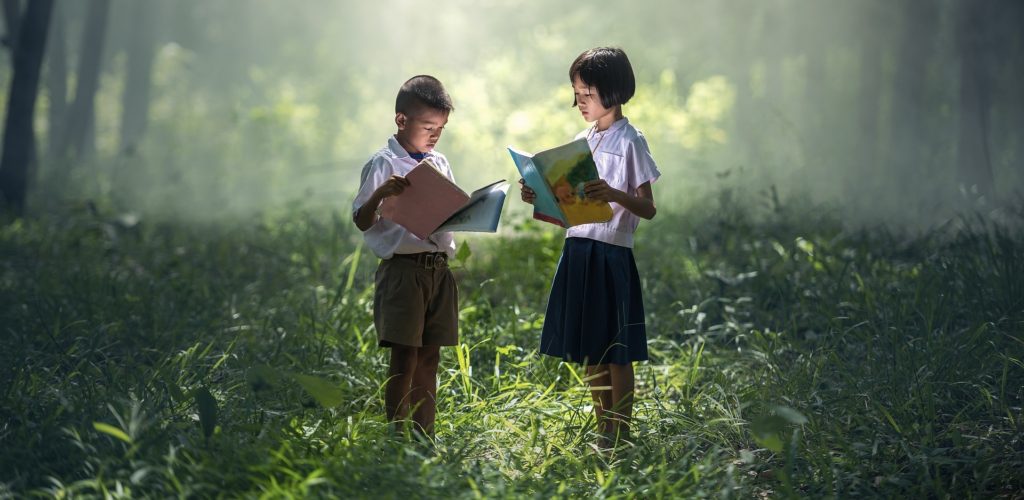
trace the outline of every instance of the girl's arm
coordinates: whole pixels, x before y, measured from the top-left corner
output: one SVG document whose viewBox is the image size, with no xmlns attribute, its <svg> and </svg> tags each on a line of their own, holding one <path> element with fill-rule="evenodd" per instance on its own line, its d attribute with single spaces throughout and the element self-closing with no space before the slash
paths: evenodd
<svg viewBox="0 0 1024 500">
<path fill-rule="evenodd" d="M 585 196 L 599 200 L 617 203 L 636 215 L 647 220 L 653 219 L 657 212 L 650 182 L 646 182 L 636 188 L 635 194 L 631 194 L 612 188 L 602 178 L 584 184 Z"/>
</svg>

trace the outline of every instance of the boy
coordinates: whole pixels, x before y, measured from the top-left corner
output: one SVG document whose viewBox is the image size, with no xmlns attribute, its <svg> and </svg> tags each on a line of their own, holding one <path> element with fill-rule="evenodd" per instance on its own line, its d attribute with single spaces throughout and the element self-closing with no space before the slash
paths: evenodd
<svg viewBox="0 0 1024 500">
<path fill-rule="evenodd" d="M 423 241 L 392 221 L 380 219 L 378 207 L 385 198 L 399 195 L 410 182 L 404 176 L 424 158 L 430 158 L 443 174 L 454 181 L 447 159 L 434 148 L 453 108 L 452 101 L 440 81 L 431 76 L 419 75 L 407 80 L 399 91 L 395 106 L 397 132 L 388 140 L 388 144 L 372 156 L 362 169 L 360 188 L 353 204 L 353 220 L 364 236 L 367 245 L 381 260 L 375 276 L 374 321 L 380 346 L 391 348 L 389 375 L 385 392 L 386 418 L 399 430 L 399 422 L 413 419 L 415 431 L 432 437 L 435 417 L 436 377 L 440 346 L 456 345 L 458 338 L 458 292 L 454 278 L 446 262 L 456 252 L 452 233 L 438 233 Z"/>
</svg>

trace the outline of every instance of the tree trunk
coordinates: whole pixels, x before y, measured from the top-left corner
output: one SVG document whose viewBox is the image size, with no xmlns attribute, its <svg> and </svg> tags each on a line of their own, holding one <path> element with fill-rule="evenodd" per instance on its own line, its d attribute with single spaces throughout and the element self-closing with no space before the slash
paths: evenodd
<svg viewBox="0 0 1024 500">
<path fill-rule="evenodd" d="M 61 136 L 66 130 L 65 123 L 67 112 L 67 52 L 64 11 L 60 2 L 54 6 L 50 32 L 49 49 L 47 57 L 47 88 L 49 100 L 48 121 L 48 149 L 51 156 L 59 156 L 58 146 L 62 141 Z"/>
<path fill-rule="evenodd" d="M 881 171 L 878 164 L 879 156 L 879 117 L 881 109 L 882 80 L 882 62 L 883 46 L 879 36 L 863 36 L 860 48 L 860 77 L 857 101 L 858 105 L 856 117 L 857 125 L 857 137 L 852 143 L 857 146 L 851 157 L 860 163 L 859 168 L 854 170 L 874 176 Z M 865 3 L 861 24 L 864 33 L 870 33 L 873 28 L 877 30 L 883 17 L 881 5 L 874 1 Z"/>
<path fill-rule="evenodd" d="M 960 71 L 960 104 L 958 126 L 957 172 L 960 183 L 974 196 L 992 197 L 993 177 L 989 146 L 989 127 L 991 80 L 989 73 L 991 65 L 986 58 L 986 2 L 977 2 L 973 0 L 960 0 L 957 10 L 956 45 L 961 60 Z"/>
<path fill-rule="evenodd" d="M 1018 83 L 1024 80 L 1024 34 L 1018 29 L 1014 29 L 1015 41 L 1015 56 L 1012 65 L 1014 71 L 1011 78 L 1012 98 L 1010 102 L 1016 103 L 1009 112 L 1016 119 L 1013 130 L 1024 130 L 1024 91 Z M 1024 172 L 1024 134 L 1015 134 L 1014 166 L 1017 172 Z M 1024 6 L 1023 2 L 1014 2 L 1014 17 L 1017 27 L 1024 25 Z"/>
<path fill-rule="evenodd" d="M 929 138 L 925 125 L 929 119 L 927 103 L 927 68 L 933 54 L 938 21 L 938 8 L 931 0 L 905 0 L 902 16 L 902 38 L 897 49 L 892 101 L 888 122 L 891 128 L 887 160 L 889 176 L 895 181 L 891 186 L 898 192 L 905 192 L 923 179 L 934 177 L 934 173 L 923 164 L 926 157 L 924 153 L 929 147 Z"/>
<path fill-rule="evenodd" d="M 3 0 L 2 5 L 5 21 L 5 26 L 6 32 L 2 42 L 13 52 L 18 38 L 18 29 L 20 21 L 21 9 L 19 0 Z"/>
<path fill-rule="evenodd" d="M 124 92 L 120 135 L 121 139 L 120 151 L 129 153 L 133 152 L 143 138 L 148 119 L 151 79 L 156 36 L 154 19 L 157 15 L 156 10 L 161 4 L 157 2 L 136 0 L 134 17 L 135 21 L 135 30 L 129 43 L 126 80 Z"/>
<path fill-rule="evenodd" d="M 84 29 L 81 50 L 76 77 L 75 95 L 67 122 L 67 130 L 63 137 L 63 142 L 59 149 L 61 155 L 71 154 L 78 159 L 84 157 L 94 150 L 94 144 L 89 144 L 94 130 L 95 114 L 94 103 L 95 95 L 98 89 L 102 58 L 110 0 L 92 0 Z"/>
<path fill-rule="evenodd" d="M 0 193 L 5 204 L 19 214 L 24 212 L 29 168 L 34 156 L 34 146 L 33 117 L 42 60 L 45 51 L 46 35 L 54 0 L 32 0 L 27 6 L 25 14 L 18 30 L 19 34 L 13 59 L 14 72 L 7 106 L 2 157 L 0 157 Z"/>
</svg>

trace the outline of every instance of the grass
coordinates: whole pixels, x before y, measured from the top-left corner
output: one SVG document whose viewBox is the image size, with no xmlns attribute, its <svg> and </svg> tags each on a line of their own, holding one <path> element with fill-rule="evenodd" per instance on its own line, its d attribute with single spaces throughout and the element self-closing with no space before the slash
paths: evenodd
<svg viewBox="0 0 1024 500">
<path fill-rule="evenodd" d="M 595 497 L 806 496 L 1018 497 L 1024 486 L 1024 245 L 1020 232 L 978 220 L 967 220 L 909 239 L 878 230 L 846 230 L 834 219 L 784 211 L 760 219 L 735 211 L 685 215 L 663 214 L 641 228 L 636 253 L 643 281 L 652 361 L 637 366 L 636 445 L 601 454 L 592 448 L 593 417 L 580 370 L 536 353 L 546 293 L 561 246 L 561 235 L 532 222 L 519 223 L 509 235 L 471 238 L 472 255 L 456 270 L 461 288 L 461 346 L 443 350 L 439 395 L 438 443 L 434 449 L 390 438 L 381 414 L 386 353 L 376 347 L 372 321 L 372 276 L 376 263 L 349 222 L 300 214 L 233 227 L 184 227 L 143 222 L 135 227 L 86 213 L 22 220 L 3 219 L 0 235 L 0 496 L 86 496 Z"/>
</svg>

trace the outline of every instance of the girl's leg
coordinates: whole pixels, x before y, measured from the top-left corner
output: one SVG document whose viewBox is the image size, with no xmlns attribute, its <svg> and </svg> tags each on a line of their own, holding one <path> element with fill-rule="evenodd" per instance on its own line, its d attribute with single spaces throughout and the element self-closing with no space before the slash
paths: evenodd
<svg viewBox="0 0 1024 500">
<path fill-rule="evenodd" d="M 411 391 L 411 403 L 414 407 L 413 419 L 417 426 L 418 430 L 427 435 L 433 435 L 436 410 L 436 395 L 437 371 L 439 360 L 439 346 L 424 346 L 417 349 L 416 369 L 412 380 Z"/>
<path fill-rule="evenodd" d="M 600 433 L 609 433 L 613 431 L 606 411 L 611 409 L 613 404 L 611 387 L 612 383 L 609 372 L 609 365 L 589 365 L 586 371 L 587 375 L 587 379 L 591 387 L 591 391 L 593 400 L 597 424 L 597 431 Z"/>
<path fill-rule="evenodd" d="M 409 419 L 410 401 L 410 389 L 417 363 L 417 347 L 394 345 L 391 349 L 391 354 L 389 370 L 389 378 L 386 383 L 385 394 L 385 408 L 388 421 L 395 424 L 395 431 L 399 430 L 397 422 Z"/>
<path fill-rule="evenodd" d="M 613 406 L 610 407 L 611 414 L 609 419 L 612 423 L 612 430 L 621 438 L 629 438 L 629 429 L 632 413 L 634 389 L 634 372 L 632 363 L 625 364 L 612 364 L 608 365 L 610 373 Z"/>
</svg>

